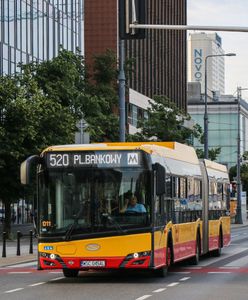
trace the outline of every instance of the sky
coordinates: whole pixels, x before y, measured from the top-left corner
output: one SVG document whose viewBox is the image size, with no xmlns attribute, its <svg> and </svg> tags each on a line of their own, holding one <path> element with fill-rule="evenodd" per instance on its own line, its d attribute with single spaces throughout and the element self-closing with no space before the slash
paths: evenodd
<svg viewBox="0 0 248 300">
<path fill-rule="evenodd" d="M 248 0 L 187 0 L 188 10 L 187 21 L 188 25 L 225 26 L 237 26 L 248 27 Z M 224 32 L 218 31 L 218 33 L 222 39 L 222 47 L 226 53 L 236 53 L 236 57 L 225 57 L 225 94 L 235 95 L 238 85 L 242 88 L 248 88 L 248 32 L 244 33 L 234 32 Z M 248 91 L 243 90 L 242 93 L 242 98 L 248 100 Z M 206 32 L 210 34 L 210 31 Z"/>
</svg>

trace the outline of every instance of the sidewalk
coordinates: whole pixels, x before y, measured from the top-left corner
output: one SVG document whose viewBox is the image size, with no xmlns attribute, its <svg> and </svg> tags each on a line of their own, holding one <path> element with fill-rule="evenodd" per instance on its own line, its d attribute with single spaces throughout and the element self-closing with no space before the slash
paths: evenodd
<svg viewBox="0 0 248 300">
<path fill-rule="evenodd" d="M 33 239 L 33 254 L 29 254 L 30 246 L 30 230 L 33 230 L 33 224 L 13 224 L 11 225 L 11 229 L 13 236 L 13 240 L 7 240 L 6 243 L 6 257 L 2 257 L 3 244 L 2 243 L 2 237 L 3 227 L 1 223 L 0 225 L 0 268 L 3 267 L 15 264 L 33 261 L 37 260 L 37 240 L 34 236 Z M 20 231 L 23 235 L 20 240 L 20 256 L 16 256 L 17 250 L 17 241 L 16 237 L 17 235 L 17 231 Z"/>
<path fill-rule="evenodd" d="M 21 238 L 20 248 L 21 256 L 16 256 L 17 247 L 17 243 L 16 240 L 6 242 L 6 253 L 7 257 L 2 258 L 2 241 L 0 244 L 0 268 L 3 267 L 20 263 L 35 261 L 37 260 L 37 239 L 33 238 L 33 253 L 35 254 L 29 254 L 29 239 L 25 238 Z M 248 220 L 246 219 L 247 220 L 243 220 L 243 224 L 231 224 L 231 228 L 233 229 L 241 227 L 245 227 L 248 226 Z M 26 225 L 22 226 L 16 226 L 15 230 L 23 231 L 20 229 L 26 229 L 22 232 L 24 233 L 28 233 L 32 224 L 30 226 Z M 1 229 L 0 227 L 0 231 L 1 233 Z"/>
</svg>

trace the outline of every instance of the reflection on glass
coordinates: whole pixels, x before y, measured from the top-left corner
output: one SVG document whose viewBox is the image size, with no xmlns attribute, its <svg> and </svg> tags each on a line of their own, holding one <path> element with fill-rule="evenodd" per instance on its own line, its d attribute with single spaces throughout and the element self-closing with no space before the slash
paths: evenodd
<svg viewBox="0 0 248 300">
<path fill-rule="evenodd" d="M 31 55 L 41 61 L 53 58 L 58 52 L 59 45 L 62 45 L 64 49 L 75 51 L 75 46 L 77 42 L 80 46 L 82 43 L 77 41 L 77 37 L 75 33 L 75 28 L 79 26 L 82 27 L 82 8 L 80 11 L 80 17 L 78 12 L 79 6 L 82 2 L 81 0 L 73 1 L 57 1 L 35 0 L 31 1 L 23 0 L 0 0 L 2 12 L 0 17 L 4 16 L 1 21 L 0 40 L 6 47 L 10 46 L 22 51 L 28 56 Z M 4 73 L 8 73 L 6 66 L 6 62 L 3 63 L 3 57 L 0 58 L 4 67 Z M 15 70 L 15 67 L 11 66 L 9 72 Z M 20 62 L 16 57 L 12 62 Z M 78 28 L 79 33 L 83 28 Z M 26 61 L 20 61 L 24 64 Z"/>
<path fill-rule="evenodd" d="M 148 226 L 150 221 L 150 200 L 151 196 L 149 180 L 149 172 L 142 169 L 125 168 L 121 169 L 79 169 L 69 172 L 65 170 L 55 171 L 44 171 L 39 174 L 39 200 L 41 225 L 40 229 L 42 234 L 65 234 L 73 224 L 75 233 L 103 232 L 124 229 L 136 228 Z M 144 206 L 146 212 L 136 213 L 123 212 L 123 208 L 128 198 L 132 195 L 136 195 L 139 204 Z M 42 226 L 42 224 L 49 224 L 50 226 Z"/>
</svg>

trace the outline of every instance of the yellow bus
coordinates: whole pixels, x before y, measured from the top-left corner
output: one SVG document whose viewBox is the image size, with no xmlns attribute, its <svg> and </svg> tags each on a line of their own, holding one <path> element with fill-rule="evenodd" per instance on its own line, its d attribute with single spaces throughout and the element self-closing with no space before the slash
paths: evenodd
<svg viewBox="0 0 248 300">
<path fill-rule="evenodd" d="M 30 183 L 31 166 L 37 164 L 38 198 L 38 269 L 62 269 L 65 277 L 76 277 L 80 270 L 99 269 L 150 269 L 163 277 L 172 263 L 188 259 L 197 264 L 200 256 L 209 252 L 220 256 L 222 247 L 230 244 L 230 219 L 227 208 L 229 197 L 228 191 L 229 185 L 228 173 L 225 166 L 206 160 L 199 161 L 193 148 L 176 142 L 138 142 L 134 143 L 104 143 L 96 144 L 51 146 L 44 150 L 40 156 L 31 156 L 21 164 L 21 183 L 26 184 Z"/>
</svg>

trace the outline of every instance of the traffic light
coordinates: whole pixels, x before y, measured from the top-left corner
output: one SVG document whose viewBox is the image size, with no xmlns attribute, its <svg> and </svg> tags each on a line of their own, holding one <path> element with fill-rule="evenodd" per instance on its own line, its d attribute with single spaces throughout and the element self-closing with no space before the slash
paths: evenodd
<svg viewBox="0 0 248 300">
<path fill-rule="evenodd" d="M 129 25 L 136 22 L 140 24 L 145 24 L 146 22 L 145 13 L 146 15 L 146 9 L 147 5 L 146 4 L 147 0 L 119 0 L 119 33 L 120 39 L 144 39 L 145 37 L 145 29 L 133 29 L 129 28 Z"/>
</svg>

